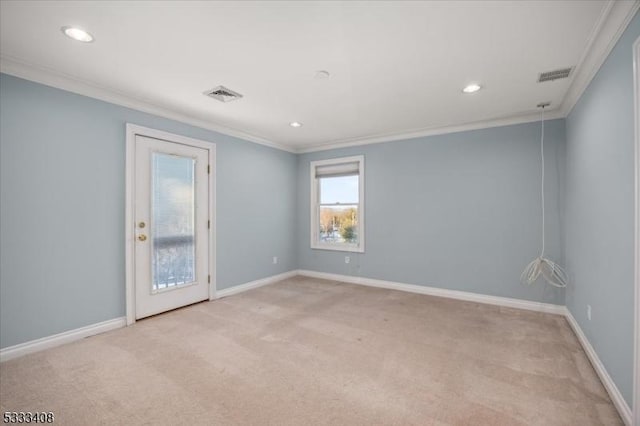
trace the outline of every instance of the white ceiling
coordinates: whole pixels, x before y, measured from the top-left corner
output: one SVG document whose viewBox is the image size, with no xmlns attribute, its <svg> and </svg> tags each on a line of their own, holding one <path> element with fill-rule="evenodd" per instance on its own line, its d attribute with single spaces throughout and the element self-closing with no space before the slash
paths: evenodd
<svg viewBox="0 0 640 426">
<path fill-rule="evenodd" d="M 0 3 L 0 51 L 4 70 L 31 68 L 136 102 L 172 113 L 225 132 L 303 152 L 322 145 L 397 138 L 422 132 L 535 113 L 538 102 L 551 100 L 552 108 L 560 108 L 597 37 L 612 6 L 609 1 L 568 1 L 375 2 L 109 2 L 9 1 Z M 201 92 L 222 84 L 244 95 L 243 99 L 225 104 L 204 96 Z M 571 79 L 537 84 L 539 72 L 578 65 Z M 65 37 L 59 28 L 66 25 L 80 26 L 94 35 L 96 41 L 86 45 Z M 472 96 L 460 91 L 469 82 L 480 82 L 485 88 Z M 313 79 L 316 70 L 329 70 L 331 78 L 323 80 Z M 297 129 L 288 126 L 292 120 L 305 124 Z"/>
</svg>

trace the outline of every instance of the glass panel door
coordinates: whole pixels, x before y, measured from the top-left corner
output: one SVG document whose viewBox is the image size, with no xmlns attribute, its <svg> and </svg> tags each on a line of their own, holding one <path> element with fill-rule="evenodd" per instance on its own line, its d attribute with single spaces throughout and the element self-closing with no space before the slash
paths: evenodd
<svg viewBox="0 0 640 426">
<path fill-rule="evenodd" d="M 152 222 L 152 291 L 154 292 L 192 283 L 196 280 L 195 238 L 195 180 L 194 176 L 195 160 L 191 158 L 154 152 L 152 156 Z"/>
<path fill-rule="evenodd" d="M 210 298 L 211 270 L 210 243 L 213 237 L 210 227 L 210 191 L 214 189 L 209 172 L 212 152 L 208 148 L 173 142 L 137 135 L 135 141 L 135 198 L 134 241 L 135 317 L 138 319 Z"/>
</svg>

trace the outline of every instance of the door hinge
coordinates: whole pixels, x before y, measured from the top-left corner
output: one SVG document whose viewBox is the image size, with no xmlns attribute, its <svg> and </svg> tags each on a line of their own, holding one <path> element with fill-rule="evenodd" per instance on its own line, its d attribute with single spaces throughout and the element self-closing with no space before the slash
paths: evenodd
<svg viewBox="0 0 640 426">
<path fill-rule="evenodd" d="M 212 282 L 210 280 L 210 278 L 211 278 L 209 274 L 208 277 L 208 283 Z"/>
<path fill-rule="evenodd" d="M 210 165 L 207 165 L 207 173 L 210 174 Z"/>
<path fill-rule="evenodd" d="M 208 229 L 210 229 L 210 220 L 208 220 Z"/>
</svg>

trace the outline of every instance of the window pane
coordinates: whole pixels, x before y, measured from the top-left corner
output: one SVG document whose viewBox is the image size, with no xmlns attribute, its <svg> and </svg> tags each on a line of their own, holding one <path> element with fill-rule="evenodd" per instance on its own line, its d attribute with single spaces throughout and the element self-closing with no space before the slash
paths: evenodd
<svg viewBox="0 0 640 426">
<path fill-rule="evenodd" d="M 320 178 L 320 204 L 327 204 L 340 203 L 343 204 L 358 204 L 359 200 L 359 175 L 352 175 L 350 176 Z"/>
<path fill-rule="evenodd" d="M 194 159 L 186 157 L 152 153 L 152 209 L 153 213 L 152 230 L 153 241 L 152 262 L 152 285 L 154 291 L 193 282 L 195 278 L 195 247 L 194 218 L 195 208 Z"/>
<path fill-rule="evenodd" d="M 333 243 L 358 243 L 358 205 L 355 206 L 320 206 L 320 231 L 319 229 L 320 242 Z"/>
</svg>

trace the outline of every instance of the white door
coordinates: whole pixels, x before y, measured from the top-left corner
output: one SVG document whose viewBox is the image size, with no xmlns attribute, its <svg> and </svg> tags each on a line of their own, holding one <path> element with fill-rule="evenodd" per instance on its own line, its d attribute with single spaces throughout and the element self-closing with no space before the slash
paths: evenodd
<svg viewBox="0 0 640 426">
<path fill-rule="evenodd" d="M 134 254 L 135 318 L 138 319 L 204 300 L 209 299 L 209 229 L 210 225 L 209 208 L 209 153 L 207 149 L 139 135 L 135 135 L 134 228 Z"/>
</svg>

